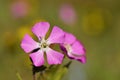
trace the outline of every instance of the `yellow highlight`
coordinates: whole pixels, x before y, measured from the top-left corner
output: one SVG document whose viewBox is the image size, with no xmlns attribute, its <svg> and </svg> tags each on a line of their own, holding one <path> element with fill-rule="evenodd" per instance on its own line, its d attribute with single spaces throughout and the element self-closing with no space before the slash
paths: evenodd
<svg viewBox="0 0 120 80">
<path fill-rule="evenodd" d="M 83 15 L 83 29 L 86 34 L 91 35 L 97 35 L 101 34 L 104 30 L 105 28 L 103 15 L 101 10 L 100 9 L 96 9 L 94 10 L 87 14 L 86 13 L 84 17 Z"/>
<path fill-rule="evenodd" d="M 32 35 L 31 28 L 26 26 L 22 26 L 24 27 L 20 27 L 17 32 L 18 34 L 18 38 L 21 40 L 24 36 L 26 34 Z"/>
</svg>

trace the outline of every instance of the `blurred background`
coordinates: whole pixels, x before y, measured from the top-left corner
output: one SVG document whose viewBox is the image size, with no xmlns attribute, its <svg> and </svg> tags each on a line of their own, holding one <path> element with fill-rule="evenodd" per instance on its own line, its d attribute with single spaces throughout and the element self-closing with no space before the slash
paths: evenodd
<svg viewBox="0 0 120 80">
<path fill-rule="evenodd" d="M 60 27 L 64 30 L 73 33 L 84 45 L 86 49 L 87 53 L 87 62 L 86 64 L 82 64 L 76 61 L 74 61 L 70 67 L 69 71 L 63 79 L 64 80 L 120 80 L 120 0 L 0 0 L 0 80 L 18 80 L 17 75 L 18 72 L 24 80 L 32 80 L 31 63 L 30 63 L 28 55 L 25 53 L 23 51 L 20 47 L 20 43 L 25 33 L 30 33 L 28 34 L 33 35 L 31 31 L 31 27 L 37 22 L 42 21 L 46 21 L 50 22 L 51 26 L 56 25 Z"/>
</svg>

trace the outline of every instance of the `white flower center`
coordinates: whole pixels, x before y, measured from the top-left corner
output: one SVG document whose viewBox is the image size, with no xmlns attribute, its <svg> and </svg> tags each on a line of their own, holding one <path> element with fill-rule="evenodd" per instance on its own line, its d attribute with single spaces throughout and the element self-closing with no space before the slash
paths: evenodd
<svg viewBox="0 0 120 80">
<path fill-rule="evenodd" d="M 69 44 L 65 44 L 65 47 L 67 51 L 71 53 L 72 51 L 72 49 L 70 45 Z"/>
<path fill-rule="evenodd" d="M 66 47 L 67 52 L 73 56 L 75 56 L 77 58 L 78 56 L 78 58 L 83 56 L 83 54 L 79 54 L 81 55 L 73 53 L 71 45 L 67 44 L 65 44 L 65 49 Z"/>
<path fill-rule="evenodd" d="M 48 41 L 44 39 L 46 38 L 42 38 L 39 43 L 40 49 L 44 51 L 46 51 L 49 46 L 50 45 L 46 42 Z"/>
</svg>

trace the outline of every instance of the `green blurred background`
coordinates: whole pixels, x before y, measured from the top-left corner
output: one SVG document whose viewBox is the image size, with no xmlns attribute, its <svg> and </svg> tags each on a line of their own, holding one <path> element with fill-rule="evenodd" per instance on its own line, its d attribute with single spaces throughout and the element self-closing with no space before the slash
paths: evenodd
<svg viewBox="0 0 120 80">
<path fill-rule="evenodd" d="M 25 33 L 29 33 L 31 36 L 31 27 L 37 22 L 42 21 L 46 21 L 50 22 L 51 26 L 56 25 L 60 27 L 64 30 L 72 33 L 83 43 L 86 49 L 87 53 L 87 62 L 86 64 L 82 64 L 76 61 L 74 61 L 70 67 L 69 71 L 63 79 L 64 80 L 120 80 L 120 0 L 0 0 L 0 80 L 18 80 L 16 74 L 19 73 L 23 79 L 24 80 L 32 80 L 31 63 L 30 63 L 28 55 L 24 53 L 22 49 L 20 47 L 20 42 L 22 39 Z M 64 14 L 67 14 L 68 17 L 65 17 Z M 65 5 L 67 5 L 67 9 L 66 7 Z M 68 11 L 66 12 L 63 11 Z"/>
</svg>

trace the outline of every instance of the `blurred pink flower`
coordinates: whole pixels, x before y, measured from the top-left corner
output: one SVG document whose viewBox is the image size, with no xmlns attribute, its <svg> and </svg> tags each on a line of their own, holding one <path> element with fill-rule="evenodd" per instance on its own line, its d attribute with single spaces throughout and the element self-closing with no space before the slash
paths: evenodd
<svg viewBox="0 0 120 80">
<path fill-rule="evenodd" d="M 59 16 L 62 21 L 66 24 L 68 25 L 72 25 L 75 24 L 77 18 L 76 13 L 74 9 L 71 5 L 67 4 L 65 4 L 61 6 L 59 12 Z"/>
<path fill-rule="evenodd" d="M 51 49 L 50 45 L 53 44 L 59 43 L 57 44 L 63 43 L 64 39 L 64 31 L 58 27 L 56 26 L 54 26 L 50 35 L 47 40 L 46 38 L 45 40 L 46 33 L 48 32 L 50 25 L 48 22 L 39 22 L 41 23 L 36 23 L 32 29 L 32 32 L 36 35 L 39 40 L 38 42 L 34 41 L 28 34 L 25 35 L 22 41 L 21 46 L 23 50 L 27 53 L 30 53 L 30 56 L 32 60 L 34 65 L 37 66 L 42 66 L 44 63 L 45 62 L 44 57 L 44 53 L 46 53 L 47 59 L 48 64 L 61 64 L 63 59 L 64 55 L 59 52 L 55 51 L 52 49 Z"/>
<path fill-rule="evenodd" d="M 85 56 L 86 52 L 86 51 L 84 47 L 80 41 L 78 41 L 74 35 L 70 33 L 65 32 L 65 39 L 64 44 L 61 44 L 61 48 L 67 55 L 70 59 L 74 59 L 80 61 L 82 63 L 86 63 L 86 54 Z"/>
<path fill-rule="evenodd" d="M 28 9 L 29 11 L 28 7 L 28 3 L 24 1 L 17 1 L 12 3 L 10 8 L 12 15 L 16 18 L 20 18 L 25 17 L 28 13 Z"/>
</svg>

